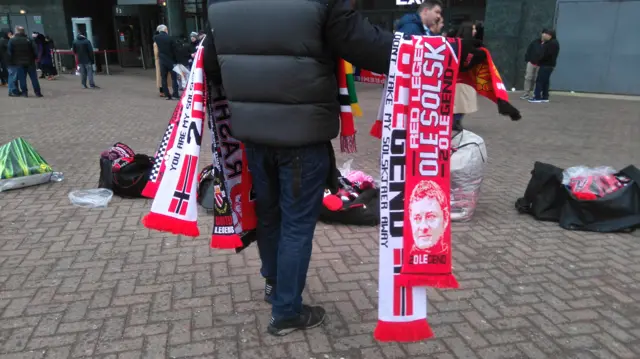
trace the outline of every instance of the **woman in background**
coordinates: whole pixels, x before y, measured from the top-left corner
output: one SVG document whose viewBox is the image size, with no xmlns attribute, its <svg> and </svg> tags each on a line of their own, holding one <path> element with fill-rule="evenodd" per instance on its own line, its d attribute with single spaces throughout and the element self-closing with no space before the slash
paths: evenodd
<svg viewBox="0 0 640 359">
<path fill-rule="evenodd" d="M 38 59 L 38 65 L 41 70 L 41 78 L 47 78 L 47 80 L 54 80 L 54 73 L 53 58 L 51 52 L 50 42 L 47 42 L 45 36 L 42 34 L 38 33 L 36 40 Z"/>
<path fill-rule="evenodd" d="M 454 119 L 453 130 L 458 131 L 462 131 L 462 120 L 465 115 L 470 113 L 477 112 L 477 94 L 475 89 L 467 84 L 457 83 L 456 86 L 456 91 L 454 103 Z M 475 38 L 476 34 L 476 30 L 475 25 L 471 22 L 465 22 L 460 27 L 456 35 L 459 38 L 463 40 L 470 40 Z"/>
<path fill-rule="evenodd" d="M 53 40 L 47 35 L 46 34 L 44 39 L 47 47 L 48 47 L 49 51 L 52 55 L 55 50 L 55 44 Z M 58 73 L 54 62 L 52 58 L 52 65 L 49 70 L 54 79 L 58 74 Z"/>
</svg>

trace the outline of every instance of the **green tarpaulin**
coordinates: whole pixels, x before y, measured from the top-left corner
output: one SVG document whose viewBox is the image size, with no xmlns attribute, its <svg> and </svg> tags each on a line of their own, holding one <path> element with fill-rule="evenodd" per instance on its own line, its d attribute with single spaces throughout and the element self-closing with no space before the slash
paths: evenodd
<svg viewBox="0 0 640 359">
<path fill-rule="evenodd" d="M 35 149 L 27 142 L 23 138 L 18 138 L 0 147 L 0 180 L 40 174 L 51 173 L 52 169 L 49 165 Z"/>
</svg>

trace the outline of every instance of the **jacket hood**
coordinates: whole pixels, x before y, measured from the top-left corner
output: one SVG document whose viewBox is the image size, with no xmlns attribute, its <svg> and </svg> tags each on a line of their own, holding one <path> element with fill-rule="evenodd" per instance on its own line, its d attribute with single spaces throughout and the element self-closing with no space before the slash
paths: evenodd
<svg viewBox="0 0 640 359">
<path fill-rule="evenodd" d="M 79 40 L 87 39 L 86 38 L 86 36 L 80 34 L 78 35 L 77 35 L 76 39 Z"/>
<path fill-rule="evenodd" d="M 423 25 L 422 22 L 418 14 L 414 13 L 409 13 L 411 14 L 406 14 L 399 19 L 396 28 L 400 28 L 405 25 L 408 24 L 413 23 L 419 25 L 422 29 Z"/>
</svg>

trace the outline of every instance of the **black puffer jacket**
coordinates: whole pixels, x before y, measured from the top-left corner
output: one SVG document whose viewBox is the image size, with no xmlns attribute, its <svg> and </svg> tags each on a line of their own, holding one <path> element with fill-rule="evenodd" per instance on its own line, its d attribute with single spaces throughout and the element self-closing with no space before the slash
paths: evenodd
<svg viewBox="0 0 640 359">
<path fill-rule="evenodd" d="M 4 32 L 0 32 L 0 64 L 4 64 L 6 66 L 11 66 L 11 58 L 8 52 L 8 44 L 9 40 L 8 35 Z"/>
<path fill-rule="evenodd" d="M 206 44 L 205 58 L 208 77 L 222 82 L 231 105 L 231 126 L 234 137 L 244 142 L 283 147 L 295 147 L 326 142 L 336 137 L 339 131 L 339 117 L 338 88 L 335 72 L 338 58 L 344 58 L 355 66 L 379 73 L 388 72 L 393 35 L 372 25 L 360 15 L 349 8 L 349 3 L 342 0 L 303 0 L 293 1 L 271 0 L 251 1 L 231 0 L 217 1 L 209 1 L 209 20 L 213 35 L 207 37 L 211 41 Z"/>
<path fill-rule="evenodd" d="M 36 54 L 36 50 L 33 42 L 24 34 L 17 33 L 8 43 L 8 50 L 10 54 L 10 64 L 17 66 L 35 66 Z"/>
</svg>

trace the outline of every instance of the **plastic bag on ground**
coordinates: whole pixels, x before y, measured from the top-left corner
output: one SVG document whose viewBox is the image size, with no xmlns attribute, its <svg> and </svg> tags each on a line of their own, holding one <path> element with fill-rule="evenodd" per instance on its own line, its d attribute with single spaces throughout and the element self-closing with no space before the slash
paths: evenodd
<svg viewBox="0 0 640 359">
<path fill-rule="evenodd" d="M 0 146 L 0 192 L 8 190 L 43 184 L 50 181 L 53 173 L 52 169 L 44 159 L 28 142 L 21 138 L 17 138 L 4 145 Z"/>
<path fill-rule="evenodd" d="M 87 208 L 106 208 L 113 196 L 113 192 L 111 190 L 103 188 L 96 188 L 98 189 L 77 190 L 70 192 L 68 196 L 72 204 L 80 207 Z"/>
<path fill-rule="evenodd" d="M 178 64 L 173 67 L 173 71 L 177 74 L 179 85 L 180 90 L 184 90 L 186 88 L 189 76 L 190 71 L 185 66 L 181 64 Z"/>
<path fill-rule="evenodd" d="M 614 168 L 607 166 L 594 167 L 580 166 L 575 166 L 566 169 L 563 171 L 563 175 L 562 184 L 566 186 L 570 185 L 572 179 L 579 178 L 587 178 L 592 176 L 596 177 L 613 175 L 618 172 Z"/>
<path fill-rule="evenodd" d="M 463 130 L 452 138 L 452 152 L 450 164 L 451 170 L 450 178 L 451 180 L 451 221 L 462 222 L 471 220 L 475 211 L 479 197 L 481 186 L 484 176 L 484 171 L 488 158 L 485 143 L 483 138 L 472 132 L 467 130 Z"/>
<path fill-rule="evenodd" d="M 583 200 L 594 200 L 601 198 L 622 188 L 629 184 L 631 180 L 623 175 L 618 175 L 614 168 L 606 166 L 594 167 L 576 166 L 568 168 L 563 171 L 563 177 L 562 182 L 573 195 L 576 199 Z"/>
</svg>

